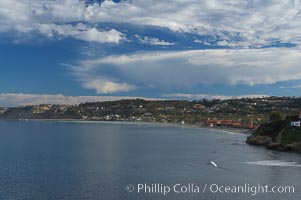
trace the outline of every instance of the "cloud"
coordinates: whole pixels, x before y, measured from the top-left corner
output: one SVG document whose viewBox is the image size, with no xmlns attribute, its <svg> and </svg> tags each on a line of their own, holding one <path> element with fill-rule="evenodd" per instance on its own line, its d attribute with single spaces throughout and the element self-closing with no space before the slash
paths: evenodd
<svg viewBox="0 0 301 200">
<path fill-rule="evenodd" d="M 282 86 L 279 88 L 284 89 L 296 89 L 301 88 L 301 85 L 294 85 L 292 86 Z"/>
<path fill-rule="evenodd" d="M 178 93 L 175 93 L 171 94 L 164 94 L 163 97 L 181 99 L 195 100 L 200 99 L 219 99 L 223 100 L 237 98 L 235 99 L 248 98 L 257 98 L 268 97 L 268 95 L 253 94 L 243 95 L 234 96 L 224 95 L 220 95 L 202 94 L 196 94 Z"/>
<path fill-rule="evenodd" d="M 1 93 L 0 96 L 0 106 L 3 107 L 7 107 L 20 106 L 29 105 L 50 104 L 66 104 L 73 105 L 88 102 L 95 102 L 112 101 L 124 99 L 132 99 L 139 98 L 149 100 L 157 100 L 159 99 L 149 98 L 138 97 L 120 96 L 67 96 L 60 94 L 52 94 L 54 95 L 46 94 L 33 94 L 13 93 Z"/>
<path fill-rule="evenodd" d="M 92 24 L 79 22 L 77 21 L 89 22 L 82 19 L 81 15 L 82 15 L 86 8 L 85 1 L 69 0 L 52 1 L 46 0 L 31 1 L 27 0 L 17 0 L 13 1 L 7 0 L 0 0 L 0 32 L 7 32 L 16 31 L 22 33 L 26 33 L 37 32 L 45 36 L 50 37 L 60 36 L 61 37 L 70 37 L 90 42 L 111 43 L 118 43 L 124 39 L 124 34 L 112 28 L 108 30 L 100 30 Z"/>
<path fill-rule="evenodd" d="M 140 37 L 139 35 L 135 35 L 142 44 L 154 45 L 165 46 L 175 45 L 175 43 L 173 42 L 169 42 L 162 40 L 157 39 L 159 38 L 147 37 L 148 36 Z"/>
<path fill-rule="evenodd" d="M 121 41 L 123 37 L 123 34 L 119 32 L 114 29 L 112 29 L 108 31 L 99 31 L 95 28 L 91 28 L 79 35 L 78 38 L 88 41 L 104 42 L 115 43 L 119 43 L 120 39 Z"/>
<path fill-rule="evenodd" d="M 92 28 L 82 23 L 79 23 L 75 25 L 66 24 L 68 25 L 46 24 L 41 24 L 37 25 L 37 31 L 40 33 L 49 37 L 61 36 L 64 37 L 71 37 L 82 40 L 90 42 L 111 43 L 119 43 L 122 39 L 123 41 L 124 34 L 115 30 L 116 29 L 112 29 L 108 31 L 100 31 L 96 28 Z"/>
<path fill-rule="evenodd" d="M 84 82 L 83 87 L 87 89 L 95 89 L 98 94 L 116 93 L 119 92 L 128 92 L 132 90 L 136 89 L 136 86 L 125 83 L 117 83 L 100 79 L 95 79 L 93 80 Z"/>
<path fill-rule="evenodd" d="M 163 100 L 165 97 L 169 99 L 186 99 L 190 100 L 203 99 L 221 99 L 242 98 L 257 98 L 266 97 L 266 95 L 248 95 L 232 96 L 220 95 L 198 94 L 184 94 L 180 93 L 172 94 L 167 94 L 163 95 L 164 98 L 150 98 L 139 97 L 123 96 L 68 96 L 61 94 L 35 94 L 13 93 L 0 93 L 0 107 L 12 107 L 29 105 L 52 104 L 58 104 L 76 105 L 81 103 L 92 102 L 96 102 L 113 101 L 125 99 L 134 99 L 138 98 L 152 101 L 159 100 Z"/>
<path fill-rule="evenodd" d="M 301 51 L 296 48 L 286 49 L 288 48 L 267 48 L 263 49 L 255 49 L 225 50 L 221 49 L 211 50 L 198 50 L 165 52 L 140 52 L 133 54 L 102 57 L 98 59 L 90 59 L 81 61 L 79 64 L 71 69 L 76 77 L 86 86 L 92 81 L 99 78 L 119 83 L 139 86 L 140 89 L 150 87 L 159 89 L 162 91 L 168 91 L 171 89 L 190 89 L 201 84 L 247 85 L 251 86 L 263 84 L 273 84 L 278 82 L 282 82 L 301 79 L 300 63 L 301 63 Z M 109 92 L 110 90 L 99 89 L 99 93 Z M 96 85 L 93 89 L 97 89 Z"/>
<path fill-rule="evenodd" d="M 25 32 L 31 30 L 31 29 L 28 25 L 33 22 L 32 17 L 31 8 L 26 2 L 17 0 L 18 1 L 2 0 L 0 2 L 0 32 L 10 31 L 8 30 L 14 29 L 21 32 Z"/>
<path fill-rule="evenodd" d="M 87 1 L 77 0 L 59 0 L 55 1 L 47 0 L 29 1 L 31 0 L 0 0 L 0 31 L 15 30 L 21 32 L 27 32 L 32 31 L 41 24 L 45 24 L 50 25 L 54 23 L 61 25 L 81 22 L 92 25 L 113 23 L 166 28 L 176 32 L 197 34 L 203 36 L 209 36 L 221 46 L 228 46 L 259 47 L 271 45 L 275 43 L 288 43 L 300 45 L 301 41 L 300 37 L 301 19 L 301 7 L 298 0 L 276 0 L 256 1 L 246 0 L 236 1 L 226 0 L 222 1 L 212 0 L 177 0 L 163 1 L 151 0 L 143 1 L 139 0 L 123 1 L 116 3 L 112 1 L 106 0 L 101 3 L 87 3 Z M 85 33 L 87 38 L 94 38 L 95 30 L 91 29 Z M 115 42 L 118 40 L 104 40 L 110 42 Z"/>
</svg>

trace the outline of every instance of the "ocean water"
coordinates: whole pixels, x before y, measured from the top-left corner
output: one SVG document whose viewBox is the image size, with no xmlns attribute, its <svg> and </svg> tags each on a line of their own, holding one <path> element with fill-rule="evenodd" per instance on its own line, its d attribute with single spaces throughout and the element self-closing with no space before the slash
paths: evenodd
<svg viewBox="0 0 301 200">
<path fill-rule="evenodd" d="M 176 126 L 165 126 L 146 124 L 114 123 L 55 122 L 31 121 L 27 122 L 7 121 L 0 121 L 0 200 L 7 200 L 101 200 L 125 200 L 164 199 L 168 200 L 181 199 L 208 199 L 301 199 L 301 155 L 297 154 L 265 150 L 264 148 L 250 146 L 245 143 L 246 135 L 205 129 L 187 128 Z M 269 192 L 274 185 L 274 192 L 265 193 L 256 191 L 262 187 L 267 185 Z M 294 192 L 285 191 L 285 186 L 294 186 Z M 215 162 L 218 167 L 213 166 L 210 161 Z M 239 187 L 241 191 L 237 192 Z"/>
</svg>

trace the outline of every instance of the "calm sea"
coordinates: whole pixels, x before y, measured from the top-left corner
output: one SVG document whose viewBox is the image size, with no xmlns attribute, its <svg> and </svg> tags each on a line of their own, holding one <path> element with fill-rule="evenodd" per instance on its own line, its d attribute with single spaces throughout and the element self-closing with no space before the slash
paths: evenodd
<svg viewBox="0 0 301 200">
<path fill-rule="evenodd" d="M 26 122 L 0 121 L 0 200 L 7 200 L 120 200 L 127 200 L 164 199 L 168 200 L 183 199 L 196 199 L 200 200 L 221 199 L 301 199 L 301 156 L 297 154 L 272 151 L 268 151 L 263 148 L 249 146 L 245 144 L 246 135 L 203 129 L 198 129 L 146 124 L 104 123 L 60 122 Z M 277 193 L 261 193 L 254 190 L 267 185 L 269 190 L 274 186 Z M 285 192 L 285 186 L 294 186 L 294 193 Z M 239 187 L 249 189 L 235 194 L 234 189 Z M 163 189 L 168 190 L 169 187 L 171 192 L 163 194 Z M 213 166 L 210 161 L 215 162 L 219 167 Z"/>
</svg>

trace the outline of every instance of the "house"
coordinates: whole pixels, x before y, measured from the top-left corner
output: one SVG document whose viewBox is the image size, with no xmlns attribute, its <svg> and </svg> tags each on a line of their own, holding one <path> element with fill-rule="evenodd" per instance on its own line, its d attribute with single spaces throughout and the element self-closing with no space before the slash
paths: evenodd
<svg viewBox="0 0 301 200">
<path fill-rule="evenodd" d="M 292 121 L 291 124 L 292 127 L 300 127 L 301 123 L 300 121 Z"/>
<path fill-rule="evenodd" d="M 195 109 L 204 109 L 206 107 L 204 105 L 198 104 L 194 104 L 193 107 Z"/>
</svg>

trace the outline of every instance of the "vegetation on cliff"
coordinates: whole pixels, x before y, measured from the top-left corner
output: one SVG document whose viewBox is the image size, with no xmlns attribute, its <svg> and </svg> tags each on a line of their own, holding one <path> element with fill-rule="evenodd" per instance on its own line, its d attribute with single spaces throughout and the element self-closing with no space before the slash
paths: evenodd
<svg viewBox="0 0 301 200">
<path fill-rule="evenodd" d="M 268 122 L 261 124 L 257 130 L 250 136 L 248 137 L 246 142 L 251 145 L 260 145 L 264 146 L 269 149 L 273 149 L 285 151 L 294 151 L 301 152 L 301 130 L 300 126 L 292 125 L 292 122 L 300 123 L 299 116 L 291 116 L 284 118 L 286 119 L 281 119 L 273 114 Z M 274 119 L 273 122 L 271 119 Z"/>
</svg>

